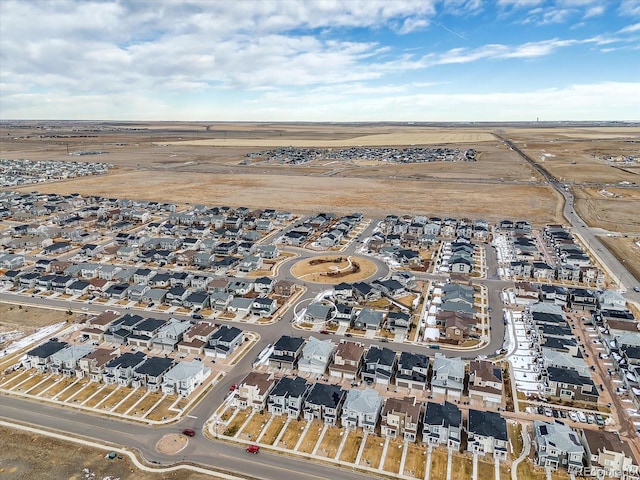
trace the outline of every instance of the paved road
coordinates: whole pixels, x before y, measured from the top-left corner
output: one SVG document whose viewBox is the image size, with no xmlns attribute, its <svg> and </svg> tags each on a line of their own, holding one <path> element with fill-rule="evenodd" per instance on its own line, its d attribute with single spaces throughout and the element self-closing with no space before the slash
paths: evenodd
<svg viewBox="0 0 640 480">
<path fill-rule="evenodd" d="M 349 480 L 361 480 L 370 475 L 335 468 L 327 464 L 316 463 L 305 459 L 262 452 L 258 455 L 251 455 L 244 452 L 244 447 L 224 442 L 211 442 L 198 435 L 190 439 L 187 447 L 176 455 L 165 455 L 155 451 L 154 446 L 165 433 L 178 432 L 189 422 L 184 421 L 177 425 L 161 428 L 152 428 L 138 424 L 119 421 L 44 404 L 33 404 L 33 408 L 25 408 L 25 400 L 11 397 L 2 397 L 0 408 L 0 416 L 8 419 L 37 425 L 102 442 L 108 442 L 142 452 L 147 460 L 164 464 L 169 464 L 187 459 L 192 462 L 210 466 L 223 471 L 247 475 L 253 478 L 266 479 L 289 478 L 295 471 L 295 478 L 313 480 L 339 478 Z"/>
</svg>

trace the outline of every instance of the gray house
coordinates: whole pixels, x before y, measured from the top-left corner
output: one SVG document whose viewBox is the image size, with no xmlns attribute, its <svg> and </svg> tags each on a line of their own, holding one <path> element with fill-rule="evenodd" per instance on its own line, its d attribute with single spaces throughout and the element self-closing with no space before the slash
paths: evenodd
<svg viewBox="0 0 640 480">
<path fill-rule="evenodd" d="M 460 448 L 462 425 L 462 412 L 457 406 L 449 402 L 439 403 L 427 402 L 424 414 L 422 434 L 423 442 L 438 445 L 445 445 L 451 450 L 458 451 Z"/>
<path fill-rule="evenodd" d="M 561 467 L 566 468 L 570 474 L 581 475 L 583 470 L 583 458 L 585 455 L 585 451 L 584 447 L 581 443 L 576 432 L 568 426 L 560 423 L 554 423 L 552 424 L 535 420 L 533 425 L 535 444 L 536 464 L 552 470 L 556 470 Z"/>
<path fill-rule="evenodd" d="M 368 383 L 376 383 L 386 385 L 390 383 L 396 367 L 396 352 L 385 347 L 381 347 L 376 345 L 372 345 L 367 352 L 364 359 L 364 367 L 361 374 L 363 380 Z"/>
<path fill-rule="evenodd" d="M 269 413 L 280 415 L 286 415 L 290 418 L 297 419 L 300 417 L 303 407 L 304 401 L 311 388 L 311 384 L 307 383 L 303 378 L 297 376 L 293 378 L 287 377 L 281 378 L 275 386 L 269 396 L 267 404 Z"/>
<path fill-rule="evenodd" d="M 341 422 L 344 427 L 351 428 L 361 427 L 366 431 L 372 433 L 374 432 L 379 419 L 382 406 L 382 397 L 376 390 L 368 388 L 363 390 L 355 389 L 351 389 L 347 391 L 346 398 L 342 407 Z"/>
</svg>

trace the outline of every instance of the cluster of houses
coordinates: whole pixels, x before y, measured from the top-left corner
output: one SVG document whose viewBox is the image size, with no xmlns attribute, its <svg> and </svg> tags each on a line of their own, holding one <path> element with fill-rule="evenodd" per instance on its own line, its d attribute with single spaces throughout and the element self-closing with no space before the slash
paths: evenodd
<svg viewBox="0 0 640 480">
<path fill-rule="evenodd" d="M 459 401 L 465 394 L 490 406 L 499 406 L 502 401 L 502 374 L 501 369 L 486 361 L 473 361 L 469 364 L 459 358 L 449 358 L 437 353 L 432 362 L 427 355 L 410 352 L 398 353 L 388 348 L 374 345 L 367 349 L 361 342 L 342 340 L 337 344 L 330 340 L 320 340 L 312 336 L 307 340 L 301 337 L 283 336 L 273 345 L 273 351 L 268 358 L 269 370 L 276 372 L 297 372 L 301 374 L 320 376 L 327 374 L 329 378 L 338 381 L 349 380 L 353 382 L 362 381 L 369 385 L 394 386 L 424 391 L 429 390 L 448 399 Z M 469 383 L 465 389 L 465 378 Z"/>
<path fill-rule="evenodd" d="M 571 233 L 561 225 L 547 225 L 542 232 L 542 238 L 546 244 L 548 252 L 552 254 L 556 265 L 550 265 L 529 233 L 515 233 L 515 229 L 508 238 L 513 248 L 512 258 L 509 263 L 510 274 L 517 279 L 524 280 L 534 279 L 540 282 L 553 281 L 590 284 L 598 286 L 603 286 L 605 279 L 604 272 L 594 265 L 590 257 L 576 241 Z"/>
<path fill-rule="evenodd" d="M 270 373 L 250 372 L 237 389 L 236 406 L 241 409 L 251 408 L 257 411 L 267 411 L 275 415 L 285 415 L 294 419 L 303 418 L 307 421 L 318 420 L 329 426 L 341 426 L 352 429 L 361 428 L 366 432 L 390 438 L 398 438 L 410 442 L 421 441 L 426 444 L 443 445 L 454 451 L 460 451 L 463 428 L 468 436 L 467 451 L 483 456 L 489 454 L 503 461 L 507 459 L 508 451 L 507 421 L 497 413 L 470 409 L 467 416 L 456 404 L 446 401 L 442 403 L 430 402 L 423 403 L 413 396 L 385 398 L 373 388 L 352 388 L 346 390 L 337 385 L 318 382 L 309 382 L 301 377 L 277 377 Z"/>
<path fill-rule="evenodd" d="M 403 148 L 385 147 L 370 147 L 360 146 L 340 149 L 303 148 L 285 147 L 256 152 L 248 153 L 246 158 L 283 164 L 301 164 L 316 160 L 373 160 L 392 163 L 420 163 L 440 161 L 476 161 L 476 151 L 472 149 L 462 150 L 454 148 L 440 147 L 407 147 Z"/>
<path fill-rule="evenodd" d="M 585 362 L 583 352 L 579 345 L 563 311 L 560 306 L 547 303 L 534 303 L 525 310 L 524 321 L 530 343 L 529 347 L 534 352 L 533 365 L 533 374 L 536 378 L 529 379 L 533 381 L 539 381 L 541 386 L 540 395 L 548 399 L 569 402 L 579 402 L 584 405 L 597 405 L 599 395 L 598 388 L 593 381 L 591 375 L 591 369 Z"/>
<path fill-rule="evenodd" d="M 105 342 L 113 346 L 127 346 L 138 349 L 144 349 L 170 353 L 175 352 L 182 356 L 204 354 L 208 357 L 221 358 L 229 358 L 244 341 L 244 332 L 237 327 L 213 324 L 206 321 L 195 322 L 183 321 L 173 318 L 166 320 L 151 318 L 146 318 L 133 314 L 122 314 L 109 311 L 87 320 L 86 326 L 81 332 L 83 338 L 97 344 Z"/>
<path fill-rule="evenodd" d="M 631 311 L 626 308 L 626 300 L 617 291 L 604 291 L 599 297 L 599 307 L 592 316 L 592 322 L 606 351 L 600 355 L 613 363 L 613 368 L 609 371 L 612 375 L 617 372 L 622 383 L 618 388 L 618 393 L 629 396 L 636 408 L 640 409 L 640 324 Z"/>
<path fill-rule="evenodd" d="M 305 220 L 289 229 L 275 242 L 300 247 L 304 246 L 308 244 L 315 248 L 327 249 L 339 245 L 349 234 L 356 226 L 362 222 L 364 217 L 361 213 L 353 213 L 345 216 L 339 217 L 332 213 L 319 213 Z"/>
<path fill-rule="evenodd" d="M 23 365 L 27 368 L 35 368 L 41 373 L 47 372 L 67 377 L 88 378 L 93 382 L 100 382 L 106 385 L 117 385 L 123 387 L 144 388 L 151 392 L 159 392 L 187 397 L 204 382 L 212 371 L 199 360 L 177 361 L 169 357 L 149 356 L 140 351 L 119 353 L 117 350 L 96 348 L 86 345 L 69 345 L 64 342 L 49 341 L 27 352 Z"/>
<path fill-rule="evenodd" d="M 439 331 L 438 341 L 448 344 L 459 345 L 471 339 L 478 339 L 482 333 L 482 326 L 476 314 L 475 290 L 473 286 L 461 283 L 451 282 L 434 288 L 427 318 L 427 325 L 437 327 Z"/>
<path fill-rule="evenodd" d="M 59 161 L 36 161 L 20 159 L 0 159 L 0 187 L 9 187 L 64 179 L 92 175 L 99 175 L 108 173 L 109 165 L 105 163 L 91 163 Z"/>
</svg>

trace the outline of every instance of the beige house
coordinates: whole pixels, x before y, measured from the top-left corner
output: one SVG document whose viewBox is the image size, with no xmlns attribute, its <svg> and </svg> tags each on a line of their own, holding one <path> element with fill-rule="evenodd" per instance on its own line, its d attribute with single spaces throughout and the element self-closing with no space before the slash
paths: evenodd
<svg viewBox="0 0 640 480">
<path fill-rule="evenodd" d="M 363 361 L 363 357 L 365 349 L 364 344 L 350 341 L 343 341 L 337 346 L 333 361 L 330 363 L 329 368 L 330 375 L 334 377 L 349 379 L 354 379 L 359 376 Z"/>
<path fill-rule="evenodd" d="M 275 386 L 276 382 L 272 374 L 251 371 L 239 385 L 238 391 L 237 402 L 238 408 L 243 409 L 252 408 L 258 412 L 266 408 L 268 396 Z"/>
<path fill-rule="evenodd" d="M 481 399 L 487 406 L 498 406 L 502 404 L 502 394 L 503 390 L 502 373 L 501 367 L 485 360 L 475 360 L 470 362 L 469 373 L 469 395 L 471 399 L 476 398 Z"/>
</svg>

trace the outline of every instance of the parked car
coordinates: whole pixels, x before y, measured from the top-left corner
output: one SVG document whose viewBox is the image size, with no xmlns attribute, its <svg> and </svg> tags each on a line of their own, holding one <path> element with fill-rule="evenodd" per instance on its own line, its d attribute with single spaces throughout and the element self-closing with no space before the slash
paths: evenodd
<svg viewBox="0 0 640 480">
<path fill-rule="evenodd" d="M 195 435 L 195 431 L 192 429 L 184 429 L 182 432 L 182 434 L 190 437 L 194 437 Z"/>
<path fill-rule="evenodd" d="M 578 420 L 582 423 L 587 423 L 587 418 L 583 411 L 579 411 L 578 413 L 577 411 Z"/>
<path fill-rule="evenodd" d="M 545 416 L 550 417 L 553 415 L 552 411 L 549 407 L 545 407 L 544 410 L 544 412 Z"/>
<path fill-rule="evenodd" d="M 590 424 L 594 424 L 596 421 L 594 415 L 590 415 L 592 414 L 588 415 L 587 416 L 587 422 Z"/>
<path fill-rule="evenodd" d="M 552 413 L 553 417 L 555 418 L 559 418 L 559 412 L 557 410 L 553 410 Z"/>
<path fill-rule="evenodd" d="M 256 454 L 259 452 L 259 446 L 255 445 L 250 445 L 246 448 L 246 452 Z"/>
<path fill-rule="evenodd" d="M 319 333 L 322 334 L 330 334 L 331 332 L 327 330 L 320 330 Z"/>
<path fill-rule="evenodd" d="M 578 422 L 579 420 L 578 416 L 575 411 L 570 411 L 568 414 L 570 419 L 575 422 Z"/>
<path fill-rule="evenodd" d="M 567 414 L 564 410 L 560 410 L 559 412 L 561 417 L 563 418 L 567 418 Z"/>
<path fill-rule="evenodd" d="M 604 418 L 601 414 L 596 414 L 595 416 L 596 424 L 599 426 L 603 426 L 605 425 Z"/>
<path fill-rule="evenodd" d="M 195 319 L 202 319 L 204 318 L 203 315 L 194 313 L 193 315 L 192 313 L 192 318 Z"/>
<path fill-rule="evenodd" d="M 538 406 L 537 409 L 537 413 L 542 415 L 543 413 L 544 415 L 544 408 L 542 406 Z"/>
</svg>

